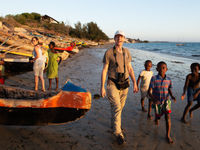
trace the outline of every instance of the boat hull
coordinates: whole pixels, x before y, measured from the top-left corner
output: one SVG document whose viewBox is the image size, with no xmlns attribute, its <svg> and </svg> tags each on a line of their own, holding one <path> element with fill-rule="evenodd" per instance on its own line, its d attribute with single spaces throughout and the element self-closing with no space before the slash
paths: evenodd
<svg viewBox="0 0 200 150">
<path fill-rule="evenodd" d="M 0 124 L 7 125 L 48 125 L 55 124 L 53 125 L 69 122 L 74 121 L 77 119 L 79 119 L 84 116 L 88 109 L 84 109 L 68 108 L 59 107 L 55 108 L 16 108 L 4 107 L 0 107 Z"/>
<path fill-rule="evenodd" d="M 23 72 L 33 71 L 33 63 L 25 62 L 5 62 L 5 65 L 4 63 L 6 73 L 10 74 L 8 73 L 13 74 L 11 73 L 15 74 Z"/>
</svg>

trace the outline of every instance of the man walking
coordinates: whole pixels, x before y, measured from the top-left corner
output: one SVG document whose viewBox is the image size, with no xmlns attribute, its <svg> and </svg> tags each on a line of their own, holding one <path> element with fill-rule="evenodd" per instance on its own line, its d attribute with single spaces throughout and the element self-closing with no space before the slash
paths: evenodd
<svg viewBox="0 0 200 150">
<path fill-rule="evenodd" d="M 127 96 L 128 92 L 128 88 L 130 84 L 129 77 L 130 76 L 133 83 L 133 93 L 138 92 L 137 84 L 135 78 L 134 71 L 131 64 L 131 60 L 132 58 L 130 53 L 128 49 L 122 47 L 125 40 L 125 35 L 123 31 L 117 31 L 114 36 L 115 43 L 113 47 L 107 50 L 104 55 L 103 62 L 103 68 L 101 76 L 101 90 L 100 92 L 102 97 L 105 97 L 107 94 L 107 97 L 110 103 L 111 107 L 111 127 L 115 136 L 116 136 L 118 144 L 123 144 L 125 141 L 124 136 L 121 129 L 121 115 Z M 108 76 L 107 85 L 107 89 L 106 91 L 104 86 L 107 77 Z"/>
</svg>

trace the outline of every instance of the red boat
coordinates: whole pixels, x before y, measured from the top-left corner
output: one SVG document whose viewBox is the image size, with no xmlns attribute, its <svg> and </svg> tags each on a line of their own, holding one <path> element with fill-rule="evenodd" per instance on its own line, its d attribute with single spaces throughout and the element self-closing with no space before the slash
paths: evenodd
<svg viewBox="0 0 200 150">
<path fill-rule="evenodd" d="M 60 52 L 67 51 L 69 53 L 78 53 L 79 51 L 79 49 L 78 48 L 74 48 L 70 46 L 71 47 L 62 48 L 58 47 L 54 47 L 55 50 Z"/>
<path fill-rule="evenodd" d="M 73 41 L 71 44 L 70 42 L 70 46 L 65 48 L 58 47 L 54 47 L 55 50 L 60 51 L 66 51 L 70 53 L 78 53 L 78 49 L 74 47 L 76 47 L 76 45 Z"/>
<path fill-rule="evenodd" d="M 74 48 L 70 46 L 65 48 L 54 47 L 55 50 L 66 51 L 72 51 L 73 49 Z"/>
</svg>

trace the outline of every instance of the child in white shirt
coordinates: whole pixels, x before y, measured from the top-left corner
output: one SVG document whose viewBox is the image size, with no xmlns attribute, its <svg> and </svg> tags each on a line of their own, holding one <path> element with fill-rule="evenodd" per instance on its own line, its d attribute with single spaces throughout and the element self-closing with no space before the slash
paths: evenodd
<svg viewBox="0 0 200 150">
<path fill-rule="evenodd" d="M 153 72 L 150 69 L 152 68 L 152 64 L 151 60 L 146 60 L 144 65 L 145 69 L 146 70 L 142 70 L 138 78 L 137 83 L 138 89 L 139 87 L 139 83 L 141 78 L 140 88 L 141 94 L 141 103 L 142 111 L 145 112 L 147 111 L 144 106 L 144 102 L 145 98 L 149 98 L 148 116 L 147 118 L 149 119 L 153 118 L 151 116 L 151 108 L 152 102 L 148 95 L 148 91 L 151 78 L 153 76 Z"/>
</svg>

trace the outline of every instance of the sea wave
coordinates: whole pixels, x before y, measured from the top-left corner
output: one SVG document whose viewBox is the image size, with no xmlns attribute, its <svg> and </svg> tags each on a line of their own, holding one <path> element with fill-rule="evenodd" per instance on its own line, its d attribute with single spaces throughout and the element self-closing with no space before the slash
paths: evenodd
<svg viewBox="0 0 200 150">
<path fill-rule="evenodd" d="M 193 57 L 200 57 L 200 55 L 190 55 Z"/>
<path fill-rule="evenodd" d="M 153 49 L 151 50 L 153 51 L 161 51 L 163 49 L 155 48 Z"/>
<path fill-rule="evenodd" d="M 175 42 L 168 42 L 164 43 L 127 43 L 123 45 L 129 48 L 145 50 L 146 51 L 150 51 L 158 53 L 168 54 L 173 56 L 177 56 L 186 58 L 199 59 L 200 55 L 200 43 L 183 43 L 183 46 L 177 46 Z"/>
</svg>

